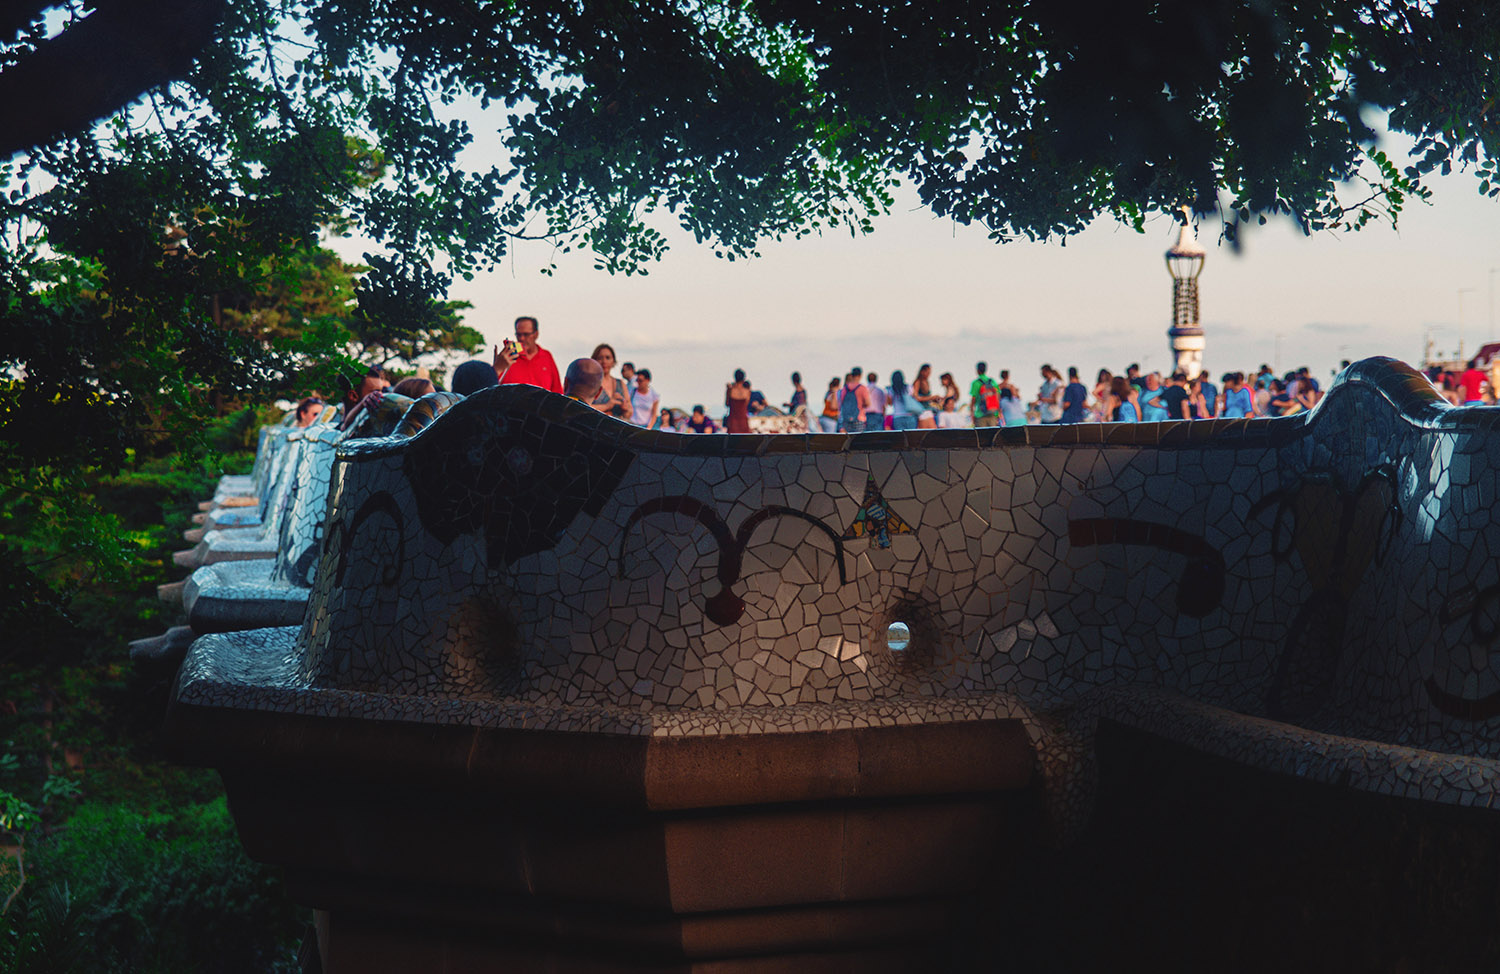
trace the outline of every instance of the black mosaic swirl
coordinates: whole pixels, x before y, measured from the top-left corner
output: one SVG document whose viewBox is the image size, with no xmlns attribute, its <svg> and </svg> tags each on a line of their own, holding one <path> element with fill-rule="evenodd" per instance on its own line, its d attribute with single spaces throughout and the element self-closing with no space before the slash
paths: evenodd
<svg viewBox="0 0 1500 974">
<path fill-rule="evenodd" d="M 441 542 L 450 543 L 462 534 L 483 530 L 491 568 L 501 568 L 524 556 L 552 548 L 580 512 L 597 517 L 635 458 L 634 452 L 595 433 L 602 422 L 620 425 L 583 405 L 529 386 L 502 386 L 476 393 L 411 440 L 403 458 L 422 526 Z"/>
</svg>

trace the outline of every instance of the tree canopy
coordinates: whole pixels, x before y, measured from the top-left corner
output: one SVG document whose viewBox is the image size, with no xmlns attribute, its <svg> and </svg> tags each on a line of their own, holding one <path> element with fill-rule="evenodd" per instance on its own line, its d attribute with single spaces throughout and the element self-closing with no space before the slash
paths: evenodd
<svg viewBox="0 0 1500 974">
<path fill-rule="evenodd" d="M 9 136 L 11 193 L 0 209 L 8 303 L 0 312 L 0 359 L 28 379 L 8 393 L 30 403 L 2 419 L 9 444 L 29 442 L 17 417 L 36 415 L 86 437 L 70 416 L 104 410 L 125 433 L 150 426 L 134 405 L 154 399 L 186 409 L 202 389 L 253 390 L 286 363 L 222 324 L 214 302 L 326 233 L 355 229 L 373 242 L 353 321 L 406 334 L 385 347 L 419 352 L 421 330 L 448 327 L 443 304 L 452 279 L 495 263 L 518 237 L 543 237 L 590 250 L 608 271 L 641 272 L 665 250 L 660 221 L 673 220 L 727 258 L 751 255 L 763 240 L 870 224 L 904 178 L 936 214 L 985 226 L 997 240 L 1067 236 L 1106 213 L 1139 227 L 1147 214 L 1181 206 L 1223 214 L 1229 234 L 1244 220 L 1284 213 L 1309 231 L 1393 219 L 1429 172 L 1472 166 L 1482 194 L 1499 194 L 1495 113 L 1500 4 L 1470 0 L 1264 2 L 1260 0 L 1167 0 L 1091 12 L 1026 0 L 893 4 L 846 0 L 533 0 L 223 0 L 207 4 L 135 0 L 24 0 L 0 20 L 0 131 Z M 1418 140 L 1411 159 L 1391 159 L 1372 145 L 1368 109 Z M 149 393 L 156 374 L 185 381 Z M 1339 185 L 1351 179 L 1367 185 L 1352 196 Z M 120 57 L 94 57 L 113 39 Z M 476 147 L 498 162 L 474 165 Z"/>
<path fill-rule="evenodd" d="M 502 254 L 507 239 L 528 229 L 574 237 L 614 269 L 630 269 L 661 251 L 642 216 L 659 208 L 730 255 L 749 254 L 758 240 L 835 223 L 859 225 L 883 205 L 889 178 L 909 178 L 934 212 L 988 226 L 997 236 L 1041 238 L 1076 231 L 1101 212 L 1125 218 L 1190 202 L 1202 213 L 1222 206 L 1231 218 L 1284 212 L 1310 229 L 1358 222 L 1365 210 L 1336 202 L 1334 184 L 1357 175 L 1371 133 L 1360 113 L 1369 106 L 1389 112 L 1391 127 L 1422 140 L 1410 166 L 1380 167 L 1368 213 L 1399 204 L 1414 180 L 1437 167 L 1465 162 L 1492 176 L 1500 10 L 1485 0 L 1278 3 L 1238 0 L 1122 4 L 1084 16 L 1064 5 L 1029 2 L 905 4 L 811 0 L 718 0 L 486 3 L 475 0 L 235 0 L 190 4 L 112 0 L 49 38 L 18 14 L 0 88 L 32 80 L 36 62 L 79 49 L 107 31 L 130 41 L 115 79 L 76 69 L 51 76 L 63 96 L 5 101 L 13 148 L 50 126 L 22 123 L 41 112 L 84 132 L 108 88 L 118 105 L 150 90 L 173 92 L 188 109 L 238 115 L 239 130 L 314 132 L 333 123 L 366 136 L 390 164 L 389 177 L 350 204 L 368 232 L 396 247 L 451 248 L 459 270 Z M 475 134 L 449 110 L 462 97 L 503 104 L 508 116 L 497 136 L 509 153 L 509 170 L 468 171 L 455 158 Z M 147 23 L 154 50 L 141 53 L 143 32 L 120 24 Z M 17 11 L 39 13 L 46 0 L 26 0 Z M 205 41 L 205 21 L 224 17 Z"/>
</svg>

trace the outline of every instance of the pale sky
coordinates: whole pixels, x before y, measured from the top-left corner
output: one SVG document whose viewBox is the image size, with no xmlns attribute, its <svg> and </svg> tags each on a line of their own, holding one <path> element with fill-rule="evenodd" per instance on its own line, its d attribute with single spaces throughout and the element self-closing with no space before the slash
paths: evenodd
<svg viewBox="0 0 1500 974">
<path fill-rule="evenodd" d="M 474 303 L 467 320 L 495 343 L 509 334 L 516 315 L 534 315 L 559 367 L 608 341 L 623 360 L 650 368 L 665 405 L 722 411 L 724 384 L 738 366 L 777 404 L 790 394 L 789 373 L 799 369 L 815 402 L 831 379 L 856 364 L 886 380 L 896 367 L 910 379 L 923 361 L 954 374 L 965 389 L 978 359 L 987 360 L 992 375 L 1007 368 L 1024 392 L 1034 392 L 1039 365 L 1079 366 L 1085 377 L 1137 361 L 1148 371 L 1168 367 L 1171 287 L 1162 254 L 1176 240 L 1177 224 L 1160 216 L 1140 235 L 1105 218 L 1065 244 L 992 243 L 983 230 L 933 218 L 906 189 L 870 235 L 852 239 L 846 232 L 761 246 L 762 258 L 729 262 L 664 222 L 672 250 L 643 277 L 612 276 L 594 269 L 587 253 L 558 254 L 542 243 L 520 243 L 502 268 L 455 285 L 451 295 Z M 1432 202 L 1410 202 L 1396 229 L 1374 224 L 1357 233 L 1323 233 L 1307 238 L 1285 219 L 1246 231 L 1240 255 L 1217 243 L 1218 223 L 1202 223 L 1198 235 L 1209 251 L 1200 286 L 1206 367 L 1214 374 L 1271 364 L 1281 371 L 1307 364 L 1323 379 L 1343 360 L 1384 353 L 1416 364 L 1428 330 L 1441 353 L 1500 337 L 1492 286 L 1500 265 L 1500 203 L 1478 196 L 1472 173 L 1432 178 Z M 1404 166 L 1404 138 L 1383 145 Z M 540 271 L 555 259 L 553 277 Z"/>
</svg>

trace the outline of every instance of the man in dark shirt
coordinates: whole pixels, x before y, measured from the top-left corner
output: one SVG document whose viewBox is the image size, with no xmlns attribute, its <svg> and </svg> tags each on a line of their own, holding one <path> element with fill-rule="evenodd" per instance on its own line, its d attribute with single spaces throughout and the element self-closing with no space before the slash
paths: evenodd
<svg viewBox="0 0 1500 974">
<path fill-rule="evenodd" d="M 1078 368 L 1075 366 L 1068 369 L 1068 383 L 1063 392 L 1062 402 L 1064 407 L 1060 421 L 1065 424 L 1080 423 L 1084 421 L 1086 414 L 1087 390 L 1079 380 Z"/>
<path fill-rule="evenodd" d="M 1199 381 L 1204 404 L 1205 418 L 1214 418 L 1217 413 L 1217 400 L 1220 389 L 1212 383 L 1210 373 L 1205 370 L 1200 373 Z"/>
<path fill-rule="evenodd" d="M 1161 402 L 1167 411 L 1169 419 L 1192 419 L 1188 406 L 1189 395 L 1186 386 L 1187 378 L 1185 372 L 1179 371 L 1172 375 L 1166 388 L 1162 391 Z"/>
<path fill-rule="evenodd" d="M 1312 376 L 1308 367 L 1304 366 L 1298 369 L 1298 377 L 1301 381 L 1302 385 L 1301 391 L 1305 393 L 1309 392 L 1316 393 L 1320 392 L 1320 387 L 1315 377 Z"/>
</svg>

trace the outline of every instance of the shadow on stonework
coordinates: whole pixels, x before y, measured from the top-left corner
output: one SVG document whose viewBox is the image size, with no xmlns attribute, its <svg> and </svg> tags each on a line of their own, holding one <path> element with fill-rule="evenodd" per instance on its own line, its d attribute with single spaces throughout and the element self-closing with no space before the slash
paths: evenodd
<svg viewBox="0 0 1500 974">
<path fill-rule="evenodd" d="M 477 593 L 464 601 L 457 612 L 448 635 L 451 651 L 444 655 L 445 685 L 460 688 L 460 695 L 479 694 L 496 697 L 519 693 L 522 688 L 522 642 L 520 630 L 513 615 L 497 593 Z"/>
<path fill-rule="evenodd" d="M 1269 493 L 1252 506 L 1247 520 L 1252 523 L 1265 511 L 1275 509 L 1271 522 L 1271 557 L 1282 564 L 1296 552 L 1312 591 L 1293 616 L 1266 700 L 1267 714 L 1278 719 L 1298 720 L 1309 717 L 1330 700 L 1343 654 L 1350 601 L 1369 568 L 1383 563 L 1402 521 L 1394 468 L 1384 465 L 1366 472 L 1355 487 L 1349 487 L 1329 473 L 1309 474 L 1295 487 Z"/>
</svg>

